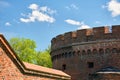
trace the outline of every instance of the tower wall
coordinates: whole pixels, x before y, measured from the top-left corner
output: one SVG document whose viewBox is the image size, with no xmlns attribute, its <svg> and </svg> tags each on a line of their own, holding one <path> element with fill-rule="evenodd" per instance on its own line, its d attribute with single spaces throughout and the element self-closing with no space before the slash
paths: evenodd
<svg viewBox="0 0 120 80">
<path fill-rule="evenodd" d="M 109 66 L 113 66 L 119 68 L 120 70 L 120 38 L 119 33 L 120 29 L 120 25 L 115 25 L 113 26 L 112 27 L 112 31 L 109 31 L 109 26 L 97 27 L 92 29 L 88 29 L 78 30 L 73 32 L 69 32 L 61 35 L 59 35 L 52 39 L 51 43 L 52 43 L 51 49 L 52 49 L 51 53 L 53 64 L 53 68 L 62 70 L 72 76 L 72 80 L 89 80 L 89 75 L 93 74 L 94 73 L 101 68 Z"/>
</svg>

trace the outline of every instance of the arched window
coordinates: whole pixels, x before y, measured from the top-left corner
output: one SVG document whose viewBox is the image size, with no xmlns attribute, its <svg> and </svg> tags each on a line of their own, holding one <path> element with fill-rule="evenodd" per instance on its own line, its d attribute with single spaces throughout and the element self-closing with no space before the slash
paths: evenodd
<svg viewBox="0 0 120 80">
<path fill-rule="evenodd" d="M 94 68 L 94 63 L 92 62 L 87 62 L 88 66 L 88 68 Z"/>
<path fill-rule="evenodd" d="M 99 49 L 99 54 L 104 54 L 104 50 L 103 49 Z"/>
<path fill-rule="evenodd" d="M 93 49 L 93 54 L 97 54 L 98 53 L 96 49 Z"/>
<path fill-rule="evenodd" d="M 91 54 L 91 50 L 89 48 L 87 51 L 87 54 Z"/>
<path fill-rule="evenodd" d="M 82 55 L 85 55 L 86 53 L 86 51 L 84 50 L 82 50 Z"/>
<path fill-rule="evenodd" d="M 110 49 L 108 47 L 106 50 L 105 48 L 105 53 L 110 53 Z"/>
<path fill-rule="evenodd" d="M 60 56 L 56 55 L 56 59 L 60 58 L 58 57 Z"/>
<path fill-rule="evenodd" d="M 71 57 L 72 55 L 72 53 L 70 51 L 68 56 Z"/>
<path fill-rule="evenodd" d="M 80 55 L 80 51 L 78 49 L 77 53 L 78 57 Z"/>
<path fill-rule="evenodd" d="M 62 53 L 62 58 L 64 58 L 64 53 Z"/>
<path fill-rule="evenodd" d="M 117 48 L 113 48 L 112 51 L 112 53 L 117 53 Z"/>
</svg>

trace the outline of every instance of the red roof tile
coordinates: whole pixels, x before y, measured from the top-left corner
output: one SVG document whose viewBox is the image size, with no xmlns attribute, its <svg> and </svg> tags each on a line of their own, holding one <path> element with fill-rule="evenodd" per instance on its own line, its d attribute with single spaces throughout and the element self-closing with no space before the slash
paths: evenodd
<svg viewBox="0 0 120 80">
<path fill-rule="evenodd" d="M 31 63 L 24 62 L 25 67 L 28 69 L 30 69 L 42 72 L 53 74 L 64 76 L 70 77 L 70 76 L 63 72 L 59 70 L 54 69 L 41 66 L 40 66 L 33 64 L 29 64 Z"/>
</svg>

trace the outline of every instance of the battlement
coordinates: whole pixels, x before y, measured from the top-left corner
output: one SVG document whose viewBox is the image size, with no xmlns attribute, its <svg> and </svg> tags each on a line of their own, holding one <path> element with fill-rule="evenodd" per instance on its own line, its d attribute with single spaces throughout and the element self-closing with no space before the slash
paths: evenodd
<svg viewBox="0 0 120 80">
<path fill-rule="evenodd" d="M 111 66 L 115 67 L 119 69 L 120 69 L 120 33 L 119 34 L 120 29 L 120 25 L 116 25 L 112 26 L 104 26 L 87 29 L 77 30 L 72 32 L 68 32 L 57 36 L 52 39 L 51 44 L 51 56 L 53 64 L 53 68 L 62 70 L 69 74 L 72 77 L 71 80 L 80 80 L 78 79 L 85 80 L 92 80 L 94 79 L 90 76 L 94 76 L 94 72 L 95 73 L 102 70 L 101 69 Z M 114 79 L 116 80 L 116 78 L 111 78 Z M 95 76 L 96 78 L 98 77 L 96 76 Z"/>
<path fill-rule="evenodd" d="M 79 42 L 79 43 L 82 42 L 87 42 L 92 41 L 103 40 L 116 39 L 120 39 L 119 30 L 120 32 L 120 25 L 113 25 L 110 31 L 110 27 L 108 26 L 97 27 L 89 29 L 85 29 L 79 30 L 72 32 L 68 32 L 64 34 L 59 35 L 52 39 L 51 44 L 52 42 L 52 48 L 56 48 L 62 46 L 62 45 L 66 45 Z"/>
</svg>

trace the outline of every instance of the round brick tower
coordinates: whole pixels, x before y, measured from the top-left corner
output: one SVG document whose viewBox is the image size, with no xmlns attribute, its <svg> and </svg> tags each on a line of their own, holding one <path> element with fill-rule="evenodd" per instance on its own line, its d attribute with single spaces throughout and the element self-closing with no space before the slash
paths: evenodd
<svg viewBox="0 0 120 80">
<path fill-rule="evenodd" d="M 56 37 L 52 39 L 51 44 L 52 42 L 51 49 L 52 49 L 51 54 L 53 64 L 53 68 L 57 69 L 62 70 L 72 76 L 72 80 L 89 80 L 91 74 L 95 74 L 94 73 L 102 68 L 111 66 L 120 69 L 120 31 L 120 25 L 113 25 L 111 31 L 108 26 L 98 27 L 91 29 L 87 29 L 79 30 L 72 32 L 68 32 L 64 34 L 56 36 Z"/>
</svg>

